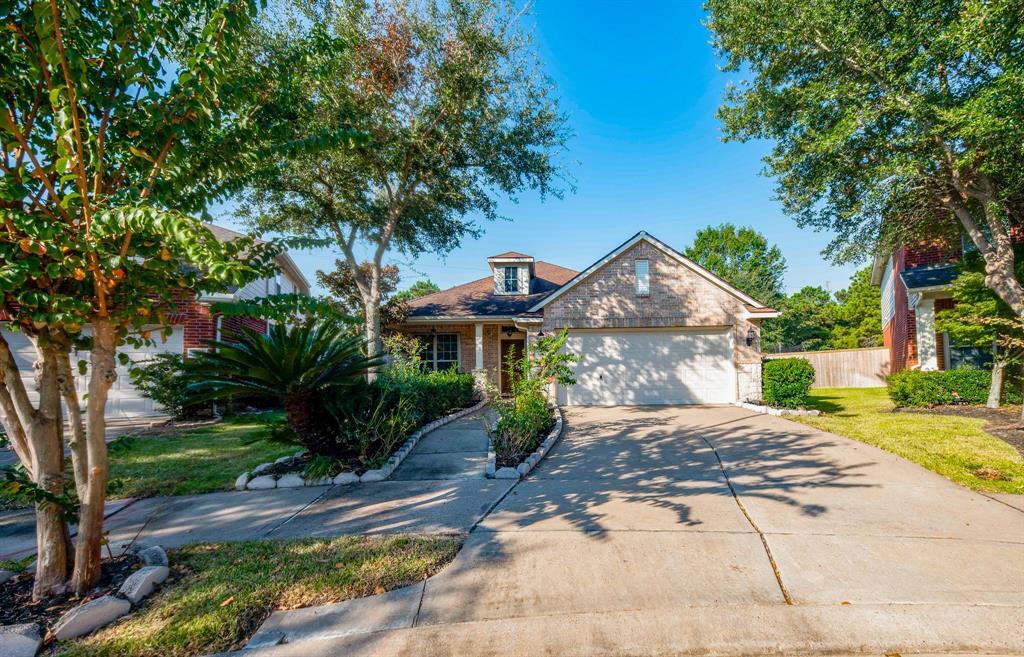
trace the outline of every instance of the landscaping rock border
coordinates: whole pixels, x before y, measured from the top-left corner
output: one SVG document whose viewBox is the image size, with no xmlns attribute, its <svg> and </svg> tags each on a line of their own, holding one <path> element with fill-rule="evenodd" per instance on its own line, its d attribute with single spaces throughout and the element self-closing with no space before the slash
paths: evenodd
<svg viewBox="0 0 1024 657">
<path fill-rule="evenodd" d="M 272 463 L 265 463 L 258 466 L 251 471 L 240 474 L 235 483 L 235 490 L 264 490 L 278 488 L 291 488 L 305 486 L 321 486 L 382 481 L 388 478 L 414 448 L 422 436 L 438 428 L 479 410 L 487 404 L 490 400 L 484 399 L 476 404 L 430 422 L 412 433 L 402 445 L 396 450 L 382 467 L 368 470 L 361 475 L 350 472 L 342 472 L 333 478 L 325 477 L 310 479 L 303 479 L 300 473 L 289 473 L 278 475 L 264 474 L 274 466 L 297 460 L 306 454 L 304 450 L 291 457 L 283 457 Z"/>
<path fill-rule="evenodd" d="M 799 416 L 819 416 L 822 412 L 814 409 L 795 409 L 775 408 L 765 405 L 761 405 L 748 402 L 737 402 L 736 405 L 747 410 L 754 412 L 776 416 L 790 415 Z"/>
<path fill-rule="evenodd" d="M 489 445 L 488 456 L 485 473 L 487 478 L 502 479 L 522 479 L 545 457 L 560 436 L 563 428 L 563 417 L 559 406 L 553 406 L 553 412 L 555 419 L 555 425 L 533 453 L 525 459 L 514 468 L 510 467 L 496 468 L 496 455 L 488 433 Z"/>
<path fill-rule="evenodd" d="M 65 612 L 53 626 L 51 631 L 54 638 L 58 640 L 64 640 L 83 636 L 109 624 L 130 612 L 132 607 L 139 604 L 155 590 L 156 586 L 165 581 L 169 574 L 166 552 L 159 546 L 152 546 L 137 552 L 136 556 L 145 565 L 132 573 L 124 580 L 116 593 L 105 595 L 88 601 Z"/>
</svg>

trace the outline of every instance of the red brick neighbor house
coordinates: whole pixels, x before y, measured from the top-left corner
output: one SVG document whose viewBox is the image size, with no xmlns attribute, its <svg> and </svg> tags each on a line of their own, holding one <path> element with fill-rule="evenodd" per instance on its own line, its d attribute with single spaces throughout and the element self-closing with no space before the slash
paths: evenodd
<svg viewBox="0 0 1024 657">
<path fill-rule="evenodd" d="M 876 258 L 872 270 L 872 283 L 881 287 L 881 308 L 884 344 L 890 351 L 891 371 L 896 372 L 904 369 L 941 370 L 967 366 L 982 366 L 991 361 L 991 354 L 972 347 L 961 347 L 952 342 L 949 336 L 936 330 L 935 323 L 936 313 L 954 306 L 950 288 L 957 274 L 956 263 L 960 260 L 965 248 L 972 249 L 974 245 L 965 239 L 959 242 L 947 241 L 927 241 L 899 248 L 890 256 Z"/>
<path fill-rule="evenodd" d="M 411 301 L 407 321 L 392 329 L 421 338 L 428 367 L 441 369 L 453 366 L 489 379 L 500 391 L 508 387 L 502 353 L 521 353 L 532 340 L 570 328 L 568 349 L 584 357 L 576 368 L 577 385 L 557 390 L 559 403 L 582 405 L 727 403 L 761 397 L 760 327 L 762 320 L 778 316 L 777 312 L 740 291 L 643 230 L 580 272 L 512 251 L 487 258 L 488 276 Z"/>
<path fill-rule="evenodd" d="M 310 294 L 310 284 L 288 253 L 281 253 L 275 261 L 281 271 L 277 276 L 252 282 L 241 288 L 230 290 L 226 293 L 182 299 L 168 317 L 173 333 L 164 340 L 157 339 L 155 344 L 137 349 L 125 344 L 119 351 L 127 354 L 132 361 L 139 362 L 156 353 L 177 353 L 187 357 L 193 350 L 205 350 L 210 340 L 227 338 L 244 325 L 259 331 L 266 331 L 268 327 L 264 320 L 252 318 L 227 318 L 211 312 L 211 303 L 240 301 L 281 293 Z M 153 401 L 142 396 L 132 384 L 126 366 L 118 365 L 118 377 L 111 390 L 108 405 L 108 416 L 114 418 L 129 418 L 160 414 L 160 409 Z M 14 354 L 29 390 L 34 390 L 31 380 L 32 364 L 35 360 L 35 349 L 23 334 L 2 331 Z M 234 240 L 242 234 L 218 226 L 208 225 L 212 232 L 222 241 Z M 85 392 L 87 383 L 83 376 L 77 382 L 80 392 Z"/>
</svg>

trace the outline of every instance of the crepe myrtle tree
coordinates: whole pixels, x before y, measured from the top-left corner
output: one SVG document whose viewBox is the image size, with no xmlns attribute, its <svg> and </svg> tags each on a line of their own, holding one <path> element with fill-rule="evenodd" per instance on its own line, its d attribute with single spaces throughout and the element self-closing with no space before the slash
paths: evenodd
<svg viewBox="0 0 1024 657">
<path fill-rule="evenodd" d="M 344 126 L 364 132 L 370 137 L 356 148 L 326 149 L 313 155 L 280 161 L 275 169 L 253 181 L 240 213 L 261 228 L 285 233 L 332 237 L 343 255 L 363 307 L 364 328 L 371 356 L 380 352 L 382 299 L 388 282 L 384 259 L 390 249 L 413 256 L 426 252 L 445 253 L 458 246 L 463 237 L 479 235 L 479 228 L 468 215 L 495 220 L 499 199 L 530 189 L 557 196 L 563 175 L 556 158 L 568 137 L 564 118 L 558 109 L 550 80 L 541 73 L 519 13 L 507 0 L 435 0 L 379 3 L 345 0 L 294 4 L 294 17 L 266 23 L 263 48 L 273 50 L 311 31 L 349 46 L 315 68 L 294 72 L 308 77 L 309 96 L 295 125 L 302 131 L 329 131 Z"/>
<path fill-rule="evenodd" d="M 1024 316 L 1024 286 L 1014 275 L 1013 232 L 1024 224 L 1024 61 L 1021 51 L 1021 5 L 1019 0 L 886 0 L 882 2 L 852 2 L 846 0 L 706 0 L 714 46 L 730 71 L 742 72 L 746 80 L 728 89 L 720 113 L 727 139 L 771 138 L 776 144 L 766 161 L 766 172 L 778 179 L 777 191 L 784 208 L 800 224 L 837 233 L 828 251 L 837 260 L 853 260 L 913 240 L 968 236 L 984 260 L 985 284 L 1019 316 Z"/>
<path fill-rule="evenodd" d="M 204 0 L 178 4 L 151 0 L 103 0 L 89 4 L 66 0 L 0 1 L 0 231 L 0 290 L 5 328 L 24 333 L 36 349 L 34 371 L 38 400 L 31 401 L 8 342 L 0 332 L 0 420 L 29 481 L 38 488 L 36 599 L 69 588 L 82 595 L 98 581 L 108 467 L 104 413 L 109 390 L 116 378 L 116 348 L 124 342 L 160 339 L 170 304 L 199 292 L 240 284 L 266 274 L 279 245 L 245 238 L 222 244 L 192 214 L 228 190 L 268 156 L 266 148 L 289 104 L 291 90 L 278 82 L 306 55 L 296 50 L 294 61 L 266 62 L 257 74 L 247 61 L 243 67 L 235 59 L 257 8 L 253 2 Z M 76 504 L 65 507 L 52 502 L 65 492 L 62 420 L 68 421 Z M 72 354 L 76 348 L 89 354 L 76 364 L 88 378 L 87 396 L 81 399 L 75 386 Z M 78 507 L 78 534 L 73 555 L 64 509 Z"/>
</svg>

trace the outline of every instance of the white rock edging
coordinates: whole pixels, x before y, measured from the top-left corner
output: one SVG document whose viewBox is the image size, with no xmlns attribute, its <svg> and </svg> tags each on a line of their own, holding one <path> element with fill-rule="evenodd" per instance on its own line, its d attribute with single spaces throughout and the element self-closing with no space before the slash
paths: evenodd
<svg viewBox="0 0 1024 657">
<path fill-rule="evenodd" d="M 748 402 L 736 402 L 736 405 L 747 410 L 758 413 L 776 416 L 788 415 L 801 416 L 819 416 L 821 412 L 817 410 L 775 408 L 768 406 L 755 404 Z"/>
<path fill-rule="evenodd" d="M 489 448 L 485 474 L 486 478 L 503 479 L 520 479 L 526 476 L 545 456 L 561 435 L 563 424 L 563 418 L 559 406 L 554 406 L 553 411 L 555 418 L 555 424 L 549 433 L 535 450 L 514 468 L 510 467 L 496 468 L 496 455 L 490 442 L 490 433 L 489 436 Z"/>
<path fill-rule="evenodd" d="M 273 463 L 265 463 L 258 466 L 251 471 L 240 474 L 235 483 L 235 490 L 265 490 L 277 488 L 293 488 L 305 486 L 323 486 L 381 481 L 387 479 L 415 447 L 421 437 L 436 429 L 481 409 L 489 402 L 486 398 L 474 405 L 430 422 L 412 433 L 402 445 L 395 451 L 384 465 L 377 469 L 366 470 L 361 476 L 351 472 L 342 472 L 333 478 L 325 477 L 304 480 L 299 473 L 288 473 L 277 476 L 265 474 L 275 465 L 298 459 L 305 454 L 304 449 L 293 456 L 282 457 Z"/>
<path fill-rule="evenodd" d="M 53 637 L 59 640 L 65 640 L 85 635 L 107 625 L 130 612 L 132 608 L 153 592 L 156 586 L 164 582 L 169 574 L 166 552 L 159 546 L 153 546 L 139 551 L 136 555 L 145 565 L 134 572 L 123 581 L 116 594 L 108 594 L 84 603 L 65 612 L 52 628 Z"/>
</svg>

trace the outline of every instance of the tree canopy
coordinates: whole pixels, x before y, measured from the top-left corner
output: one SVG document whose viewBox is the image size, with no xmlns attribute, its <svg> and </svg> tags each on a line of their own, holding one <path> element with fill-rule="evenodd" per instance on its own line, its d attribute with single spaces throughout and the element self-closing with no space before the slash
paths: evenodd
<svg viewBox="0 0 1024 657">
<path fill-rule="evenodd" d="M 683 251 L 686 256 L 762 303 L 771 306 L 777 303 L 784 293 L 783 283 L 787 266 L 785 259 L 777 246 L 769 244 L 764 235 L 750 227 L 737 227 L 729 222 L 716 226 L 710 226 L 697 232 L 694 242 Z"/>
<path fill-rule="evenodd" d="M 7 327 L 24 332 L 36 347 L 38 398 L 30 400 L 6 339 L 0 335 L 0 418 L 29 482 L 54 499 L 65 493 L 61 401 L 67 406 L 76 505 L 79 529 L 72 563 L 66 518 L 56 504 L 37 504 L 38 559 L 34 593 L 38 598 L 65 587 L 72 564 L 71 588 L 83 595 L 98 579 L 107 468 L 104 413 L 108 391 L 116 378 L 115 348 L 127 340 L 142 342 L 157 336 L 173 303 L 203 290 L 220 290 L 266 274 L 279 245 L 245 238 L 222 243 L 195 217 L 208 203 L 237 188 L 267 158 L 282 151 L 273 147 L 284 134 L 282 118 L 295 97 L 287 72 L 303 63 L 307 49 L 295 47 L 275 61 L 262 60 L 259 67 L 241 66 L 238 57 L 257 3 L 210 0 L 176 4 L 151 0 L 106 0 L 90 3 L 24 0 L 0 3 L 0 88 L 4 101 L 0 114 L 0 218 L 0 290 Z M 70 352 L 75 345 L 90 352 L 89 360 L 79 363 L 89 374 L 85 424 L 81 419 L 82 400 L 74 385 Z"/>
<path fill-rule="evenodd" d="M 729 88 L 719 112 L 727 139 L 772 139 L 776 144 L 766 160 L 766 172 L 778 179 L 777 192 L 785 210 L 802 226 L 835 231 L 836 237 L 826 252 L 839 261 L 855 260 L 909 241 L 967 233 L 986 263 L 986 284 L 1020 315 L 1024 315 L 1024 288 L 1015 276 L 1011 230 L 1024 224 L 1024 60 L 1021 49 L 1024 32 L 1024 8 L 1018 0 L 888 0 L 884 3 L 838 0 L 707 0 L 708 20 L 716 50 L 725 60 L 725 70 L 745 73 L 749 79 Z"/>
<path fill-rule="evenodd" d="M 430 0 L 420 3 L 368 3 L 358 0 L 293 5 L 291 14 L 265 24 L 259 50 L 272 51 L 297 39 L 314 38 L 340 47 L 325 49 L 314 65 L 293 71 L 307 92 L 293 125 L 301 133 L 353 128 L 368 136 L 351 147 L 329 148 L 312 155 L 277 161 L 265 174 L 252 179 L 242 213 L 257 226 L 291 234 L 331 236 L 343 253 L 362 302 L 371 351 L 378 350 L 385 253 L 396 251 L 413 256 L 426 252 L 445 253 L 481 230 L 474 221 L 498 217 L 498 200 L 533 188 L 543 196 L 558 193 L 562 170 L 557 158 L 568 135 L 554 96 L 552 83 L 541 73 L 518 10 L 505 0 Z M 364 270 L 356 253 L 365 247 L 370 267 Z"/>
</svg>

